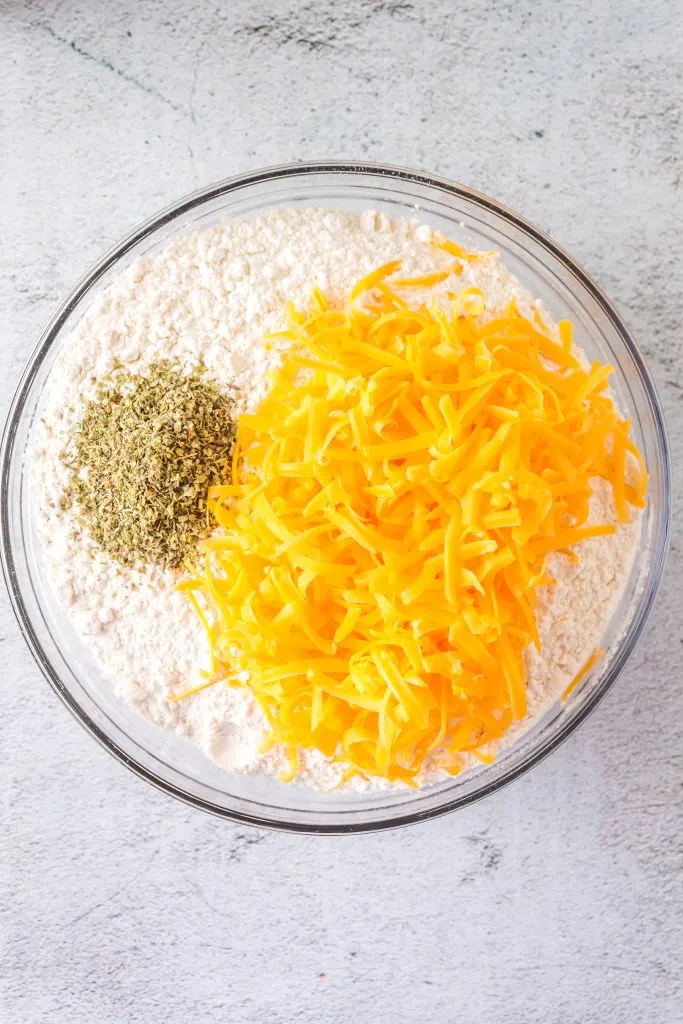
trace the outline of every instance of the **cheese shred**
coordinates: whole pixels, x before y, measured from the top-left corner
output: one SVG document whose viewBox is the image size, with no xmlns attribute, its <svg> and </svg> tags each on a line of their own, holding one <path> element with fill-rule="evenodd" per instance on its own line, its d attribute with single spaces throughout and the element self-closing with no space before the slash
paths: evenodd
<svg viewBox="0 0 683 1024">
<path fill-rule="evenodd" d="M 201 546 L 204 558 L 182 587 L 212 611 L 206 626 L 217 678 L 245 679 L 263 711 L 273 738 L 287 753 L 286 781 L 295 777 L 301 750 L 315 749 L 345 765 L 346 775 L 378 776 L 416 786 L 426 759 L 455 775 L 467 754 L 489 761 L 488 746 L 526 713 L 524 648 L 540 644 L 534 613 L 538 586 L 553 584 L 544 571 L 548 554 L 615 531 L 614 524 L 587 525 L 592 477 L 610 482 L 621 521 L 646 504 L 646 468 L 607 389 L 611 366 L 583 366 L 573 351 L 571 325 L 563 321 L 557 333 L 537 316 L 527 320 L 513 302 L 503 316 L 487 310 L 484 295 L 474 288 L 461 291 L 444 309 L 429 304 L 410 310 L 395 289 L 441 284 L 441 273 L 389 282 L 401 265 L 392 261 L 356 283 L 345 309 L 334 309 L 317 290 L 307 311 L 288 306 L 288 325 L 277 337 L 289 343 L 269 392 L 256 411 L 240 421 L 232 484 L 210 488 L 208 499 L 217 529 Z M 464 252 L 445 240 L 440 246 L 462 262 Z"/>
</svg>

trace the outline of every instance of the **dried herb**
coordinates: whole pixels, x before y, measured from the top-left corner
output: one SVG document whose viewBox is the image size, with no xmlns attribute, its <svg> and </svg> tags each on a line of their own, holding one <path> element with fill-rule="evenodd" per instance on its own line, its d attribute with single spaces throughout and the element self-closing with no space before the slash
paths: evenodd
<svg viewBox="0 0 683 1024">
<path fill-rule="evenodd" d="M 97 395 L 86 407 L 75 436 L 71 463 L 74 473 L 62 507 L 77 503 L 80 517 L 99 546 L 114 559 L 128 567 L 143 562 L 176 569 L 208 529 L 206 498 L 208 486 L 230 480 L 231 457 L 236 433 L 232 401 L 198 368 L 188 375 L 166 360 L 151 365 L 145 374 L 133 374 L 114 369 L 100 384 Z"/>
</svg>

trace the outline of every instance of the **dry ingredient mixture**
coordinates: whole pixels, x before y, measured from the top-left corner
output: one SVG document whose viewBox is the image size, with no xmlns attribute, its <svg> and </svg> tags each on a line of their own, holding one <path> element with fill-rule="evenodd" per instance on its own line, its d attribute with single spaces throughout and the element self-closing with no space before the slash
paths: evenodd
<svg viewBox="0 0 683 1024">
<path fill-rule="evenodd" d="M 78 518 L 64 515 L 63 497 L 71 488 L 87 521 L 89 472 L 74 478 L 68 455 L 74 451 L 74 439 L 87 437 L 88 420 L 102 395 L 101 383 L 121 363 L 139 385 L 168 360 L 190 380 L 200 363 L 226 396 L 233 389 L 230 416 L 258 413 L 256 418 L 243 417 L 255 465 L 267 453 L 255 449 L 278 417 L 257 419 L 270 385 L 266 372 L 281 363 L 279 347 L 263 345 L 264 334 L 277 333 L 284 348 L 300 343 L 306 319 L 293 310 L 310 310 L 311 288 L 317 287 L 313 313 L 328 320 L 326 343 L 340 326 L 333 308 L 341 305 L 359 279 L 387 262 L 401 260 L 402 285 L 395 284 L 396 265 L 364 285 L 375 306 L 364 314 L 374 316 L 379 335 L 357 339 L 356 362 L 341 371 L 342 382 L 349 374 L 376 375 L 374 388 L 390 379 L 418 331 L 441 330 L 443 337 L 430 339 L 435 359 L 447 360 L 461 343 L 472 348 L 469 376 L 475 375 L 475 389 L 465 378 L 461 382 L 476 406 L 478 389 L 502 386 L 500 371 L 483 337 L 456 337 L 461 318 L 473 331 L 475 323 L 516 316 L 537 327 L 547 346 L 553 331 L 543 327 L 542 312 L 492 253 L 473 260 L 456 247 L 435 248 L 430 228 L 369 212 L 359 216 L 328 211 L 288 210 L 241 222 L 231 222 L 185 238 L 134 265 L 97 299 L 60 352 L 46 387 L 41 418 L 32 442 L 32 485 L 37 496 L 38 524 L 51 583 L 77 629 L 123 700 L 150 720 L 191 739 L 219 763 L 231 770 L 289 774 L 325 790 L 345 781 L 352 788 L 381 788 L 404 776 L 397 761 L 387 761 L 383 779 L 345 773 L 345 767 L 330 760 L 332 738 L 345 728 L 345 753 L 361 770 L 378 742 L 385 758 L 405 724 L 406 706 L 423 725 L 420 784 L 443 777 L 443 767 L 454 769 L 439 747 L 445 731 L 437 724 L 447 708 L 443 681 L 434 691 L 433 681 L 464 672 L 471 693 L 487 681 L 476 676 L 494 620 L 501 621 L 500 608 L 483 608 L 474 579 L 488 601 L 493 591 L 481 582 L 488 574 L 508 572 L 503 532 L 524 529 L 529 503 L 546 509 L 548 497 L 522 489 L 512 502 L 506 494 L 502 477 L 488 489 L 484 509 L 471 507 L 467 513 L 476 532 L 465 545 L 445 543 L 446 585 L 451 600 L 456 601 L 475 641 L 461 664 L 444 647 L 418 653 L 406 643 L 401 656 L 413 661 L 426 655 L 432 661 L 412 664 L 411 694 L 402 689 L 386 647 L 369 652 L 360 672 L 354 722 L 340 721 L 334 672 L 298 671 L 303 688 L 295 692 L 277 679 L 261 678 L 269 693 L 222 684 L 207 685 L 207 673 L 230 662 L 233 640 L 223 615 L 227 572 L 210 568 L 218 542 L 236 529 L 246 538 L 248 523 L 231 520 L 230 503 L 245 497 L 242 480 L 228 484 L 226 476 L 208 497 L 221 529 L 206 542 L 203 576 L 198 563 L 189 578 L 162 566 L 178 565 L 175 553 L 156 552 L 155 565 L 132 569 L 109 557 Z M 572 553 L 548 545 L 545 578 L 535 579 L 532 623 L 508 622 L 510 642 L 501 655 L 505 670 L 495 674 L 496 686 L 506 686 L 522 716 L 518 722 L 498 713 L 483 691 L 478 706 L 490 725 L 484 758 L 512 739 L 561 693 L 599 642 L 604 623 L 629 571 L 639 527 L 631 506 L 643 503 L 637 482 L 615 487 L 599 476 L 567 490 L 566 481 L 579 456 L 567 438 L 553 439 L 570 468 L 547 464 L 546 482 L 557 498 L 572 492 L 584 533 L 564 538 Z M 336 406 L 353 447 L 385 466 L 385 477 L 369 483 L 375 502 L 399 502 L 399 467 L 411 463 L 416 482 L 421 474 L 419 451 L 435 451 L 450 473 L 422 479 L 420 486 L 441 487 L 462 469 L 452 443 L 441 437 L 445 421 L 456 438 L 460 406 L 420 404 L 398 390 L 392 414 L 373 421 L 378 405 L 370 400 L 364 412 L 377 436 L 364 436 L 365 424 L 348 403 Z M 275 519 L 268 524 L 272 534 L 288 509 L 276 501 L 304 502 L 308 471 L 301 466 L 325 443 L 323 418 L 336 410 L 320 406 L 321 399 L 338 401 L 326 375 L 339 373 L 340 350 L 323 343 L 299 367 L 304 377 L 290 380 L 293 385 L 325 376 L 325 392 L 308 394 L 300 426 L 303 460 L 281 448 L 276 454 L 280 475 L 290 473 L 294 488 L 276 495 Z M 383 627 L 392 620 L 391 595 L 400 606 L 416 599 L 396 566 L 393 578 L 382 577 L 377 537 L 370 537 L 347 488 L 330 505 L 336 528 L 348 537 L 334 552 L 337 568 L 354 564 L 348 548 L 356 545 L 367 552 L 367 593 L 376 595 Z M 296 594 L 287 589 L 292 581 L 281 574 L 273 584 L 279 592 L 280 622 L 309 625 L 308 639 L 324 659 L 330 638 L 306 617 L 307 587 L 312 586 L 314 603 L 330 597 L 314 589 L 323 585 L 304 578 Z M 598 402 L 605 383 L 572 346 L 570 335 L 560 332 L 556 348 L 540 352 L 544 360 L 558 359 L 577 382 L 590 379 L 585 395 L 572 392 L 579 405 L 593 392 Z M 515 433 L 513 411 L 494 395 L 469 460 L 481 449 L 504 448 Z M 280 536 L 276 558 L 300 559 L 300 574 L 315 570 L 305 562 L 323 542 L 328 525 L 323 501 L 306 537 Z M 423 532 L 422 542 L 433 540 L 418 586 L 428 593 L 438 581 L 443 594 L 443 569 L 430 552 L 444 542 L 448 527 L 439 524 Z M 453 322 L 406 327 L 409 313 L 428 299 L 438 322 L 438 311 L 453 305 L 453 294 L 462 296 Z M 289 709 L 291 732 L 264 752 L 267 717 L 289 697 L 295 702 Z M 618 481 L 631 454 L 616 432 L 616 445 L 594 469 Z M 301 709 L 311 731 L 322 727 L 320 748 L 293 758 L 291 745 L 302 735 Z M 341 631 L 352 642 L 360 618 L 349 595 Z M 396 533 L 386 532 L 383 543 L 397 544 L 406 509 L 400 504 L 388 509 Z M 397 450 L 395 436 L 407 421 L 420 441 Z M 542 383 L 521 396 L 526 404 L 543 403 L 545 363 L 538 371 Z M 482 720 L 467 723 L 462 749 L 472 748 L 472 729 L 480 728 Z M 214 463 L 198 470 L 211 485 L 219 475 Z M 383 711 L 380 739 L 363 714 L 376 716 Z M 434 507 L 451 513 L 446 495 L 438 490 Z M 517 326 L 510 333 L 510 361 L 514 364 Z M 425 672 L 431 696 L 422 694 L 419 670 Z M 259 514 L 265 522 L 270 513 L 261 503 Z M 528 641 L 538 627 L 538 648 Z M 589 529 L 595 525 L 610 525 L 610 531 Z M 232 439 L 228 429 L 222 436 L 229 447 Z M 292 362 L 286 353 L 282 374 Z M 200 508 L 192 491 L 192 510 Z M 476 561 L 466 565 L 463 554 Z"/>
</svg>

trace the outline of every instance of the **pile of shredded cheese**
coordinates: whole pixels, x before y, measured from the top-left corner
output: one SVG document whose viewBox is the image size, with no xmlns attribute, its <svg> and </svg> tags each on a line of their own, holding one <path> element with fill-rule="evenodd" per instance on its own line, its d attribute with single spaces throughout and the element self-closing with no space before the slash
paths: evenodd
<svg viewBox="0 0 683 1024">
<path fill-rule="evenodd" d="M 426 758 L 455 775 L 466 752 L 490 760 L 486 748 L 526 711 L 524 648 L 539 643 L 534 611 L 537 587 L 552 583 L 544 571 L 548 554 L 614 531 L 614 524 L 586 526 L 593 476 L 609 481 L 621 521 L 645 504 L 646 467 L 606 389 L 611 366 L 583 366 L 573 352 L 571 324 L 562 321 L 556 334 L 537 316 L 532 323 L 512 303 L 505 316 L 490 317 L 483 294 L 474 287 L 450 296 L 450 308 L 409 308 L 399 291 L 414 286 L 425 289 L 444 281 L 449 272 L 400 280 L 398 262 L 382 266 L 353 287 L 346 309 L 333 309 L 317 289 L 308 312 L 288 308 L 288 328 L 276 337 L 289 345 L 268 394 L 254 414 L 241 418 L 231 484 L 210 488 L 210 505 L 219 530 L 202 544 L 204 560 L 181 585 L 195 604 L 210 637 L 213 661 L 210 678 L 250 687 L 271 728 L 270 743 L 282 743 L 290 753 L 289 779 L 296 775 L 299 750 L 313 747 L 357 773 L 415 784 Z M 454 244 L 443 244 L 457 259 L 468 258 Z"/>
</svg>

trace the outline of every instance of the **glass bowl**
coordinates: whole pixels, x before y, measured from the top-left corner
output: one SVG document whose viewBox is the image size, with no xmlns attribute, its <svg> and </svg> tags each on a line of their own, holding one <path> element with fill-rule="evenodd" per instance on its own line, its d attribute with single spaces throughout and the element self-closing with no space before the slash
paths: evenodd
<svg viewBox="0 0 683 1024">
<path fill-rule="evenodd" d="M 0 512 L 3 570 L 20 627 L 44 675 L 65 705 L 99 742 L 139 776 L 188 803 L 233 820 L 277 829 L 321 833 L 343 833 L 390 828 L 427 819 L 484 797 L 538 763 L 583 721 L 613 684 L 629 657 L 651 610 L 663 568 L 670 518 L 670 467 L 662 414 L 651 378 L 636 345 L 610 303 L 580 267 L 550 239 L 510 210 L 469 188 L 425 174 L 387 166 L 346 163 L 276 166 L 211 185 L 173 204 L 133 231 L 88 271 L 54 315 L 27 364 L 12 403 L 2 443 Z M 601 641 L 607 654 L 564 704 L 557 703 L 493 764 L 419 791 L 321 794 L 303 786 L 286 785 L 273 779 L 229 774 L 187 741 L 148 723 L 119 701 L 53 596 L 43 573 L 23 467 L 26 445 L 45 381 L 59 348 L 97 293 L 139 256 L 164 246 L 170 239 L 225 217 L 245 218 L 276 207 L 314 206 L 360 211 L 370 207 L 398 217 L 417 218 L 478 249 L 499 249 L 503 261 L 556 318 L 569 317 L 574 321 L 576 339 L 589 356 L 614 364 L 613 391 L 622 411 L 633 420 L 633 433 L 650 469 L 649 503 L 643 517 L 639 555 Z"/>
</svg>

